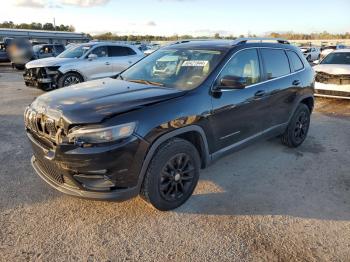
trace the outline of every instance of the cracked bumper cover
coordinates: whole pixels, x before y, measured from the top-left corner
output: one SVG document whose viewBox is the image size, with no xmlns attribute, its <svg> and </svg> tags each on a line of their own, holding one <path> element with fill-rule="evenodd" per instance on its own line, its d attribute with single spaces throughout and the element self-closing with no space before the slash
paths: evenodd
<svg viewBox="0 0 350 262">
<path fill-rule="evenodd" d="M 143 160 L 143 155 L 148 146 L 142 139 L 135 137 L 118 145 L 94 148 L 77 148 L 69 149 L 62 147 L 57 147 L 53 160 L 48 157 L 48 150 L 38 144 L 29 133 L 28 135 L 34 154 L 31 160 L 33 168 L 36 172 L 44 181 L 57 190 L 68 195 L 85 198 L 99 200 L 115 200 L 122 201 L 138 195 L 140 188 L 138 183 L 140 171 Z M 96 175 L 95 171 L 103 169 L 107 171 L 105 175 L 109 178 L 109 183 L 113 182 L 114 186 L 108 187 L 93 188 L 90 186 L 103 182 L 103 175 Z M 89 182 L 85 183 L 79 175 L 83 175 L 85 179 L 91 175 Z"/>
<path fill-rule="evenodd" d="M 69 195 L 79 197 L 91 199 L 96 200 L 117 200 L 121 201 L 129 199 L 137 195 L 139 191 L 138 187 L 129 188 L 125 189 L 121 189 L 114 191 L 109 192 L 89 191 L 83 190 L 76 188 L 60 184 L 55 181 L 48 176 L 40 167 L 37 163 L 35 156 L 32 156 L 31 161 L 33 167 L 37 174 L 47 183 L 52 187 L 61 192 Z"/>
</svg>

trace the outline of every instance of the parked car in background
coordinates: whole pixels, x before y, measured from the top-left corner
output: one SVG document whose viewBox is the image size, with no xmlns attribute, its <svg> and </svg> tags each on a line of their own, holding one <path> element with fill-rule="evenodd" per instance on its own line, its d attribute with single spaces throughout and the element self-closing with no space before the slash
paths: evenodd
<svg viewBox="0 0 350 262">
<path fill-rule="evenodd" d="M 313 93 L 314 71 L 298 49 L 282 39 L 252 39 L 197 41 L 181 41 L 158 50 L 129 68 L 116 77 L 92 81 L 53 91 L 40 96 L 27 108 L 24 115 L 26 132 L 33 149 L 32 165 L 39 176 L 51 186 L 64 193 L 75 196 L 103 200 L 123 200 L 140 195 L 159 210 L 171 210 L 183 204 L 192 194 L 198 181 L 200 170 L 219 158 L 257 140 L 280 136 L 283 144 L 289 147 L 296 147 L 302 144 L 307 135 L 314 103 Z"/>
<path fill-rule="evenodd" d="M 66 45 L 65 48 L 65 49 L 69 49 L 77 45 L 77 43 L 70 43 Z"/>
<path fill-rule="evenodd" d="M 33 46 L 33 56 L 31 60 L 39 59 L 44 58 L 50 57 L 54 57 L 58 55 L 64 51 L 65 49 L 64 45 L 60 44 L 41 44 Z"/>
<path fill-rule="evenodd" d="M 0 42 L 0 62 L 6 62 L 10 61 L 6 50 L 4 42 Z"/>
<path fill-rule="evenodd" d="M 19 70 L 23 70 L 25 66 L 26 63 L 32 59 L 33 55 L 33 48 L 32 44 L 29 40 L 21 38 L 15 38 L 10 41 L 6 48 L 9 57 L 12 64 L 15 68 Z"/>
<path fill-rule="evenodd" d="M 300 47 L 301 51 L 307 60 L 308 61 L 310 62 L 321 59 L 320 58 L 320 49 L 316 47 Z"/>
<path fill-rule="evenodd" d="M 322 59 L 335 50 L 344 49 L 346 48 L 346 46 L 342 44 L 337 44 L 339 45 L 332 45 L 321 47 L 321 52 L 320 59 Z"/>
<path fill-rule="evenodd" d="M 340 49 L 332 52 L 325 57 L 318 65 L 314 66 L 314 70 L 316 71 L 315 94 L 317 96 L 321 96 L 339 98 L 350 99 L 350 49 Z"/>
<path fill-rule="evenodd" d="M 63 87 L 82 82 L 95 79 L 114 76 L 138 61 L 145 56 L 136 46 L 130 45 L 120 44 L 109 42 L 90 42 L 92 43 L 78 44 L 66 50 L 56 57 L 46 58 L 32 61 L 26 64 L 24 75 L 25 84 L 29 86 L 35 86 L 47 90 L 55 88 Z"/>
</svg>

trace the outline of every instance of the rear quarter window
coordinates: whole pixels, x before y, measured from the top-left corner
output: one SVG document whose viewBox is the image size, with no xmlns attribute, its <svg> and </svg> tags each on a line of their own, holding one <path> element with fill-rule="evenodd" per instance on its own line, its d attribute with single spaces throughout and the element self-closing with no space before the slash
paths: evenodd
<svg viewBox="0 0 350 262">
<path fill-rule="evenodd" d="M 264 65 L 265 73 L 267 77 L 267 79 L 272 79 L 286 75 L 290 74 L 290 68 L 288 59 L 286 54 L 284 50 L 278 49 L 271 49 L 265 48 L 260 50 Z"/>
<path fill-rule="evenodd" d="M 294 72 L 302 70 L 304 67 L 304 66 L 299 56 L 293 51 L 287 51 L 287 53 L 291 66 L 292 72 Z"/>
</svg>

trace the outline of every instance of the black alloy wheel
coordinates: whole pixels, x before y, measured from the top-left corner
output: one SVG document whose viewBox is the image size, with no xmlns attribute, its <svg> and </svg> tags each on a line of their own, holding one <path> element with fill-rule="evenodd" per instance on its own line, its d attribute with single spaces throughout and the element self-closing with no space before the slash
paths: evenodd
<svg viewBox="0 0 350 262">
<path fill-rule="evenodd" d="M 159 188 L 161 195 L 165 200 L 170 201 L 174 201 L 180 199 L 184 195 L 186 195 L 191 188 L 195 175 L 195 169 L 193 164 L 189 156 L 185 153 L 181 153 L 176 155 L 167 162 L 163 168 L 160 178 Z"/>
<path fill-rule="evenodd" d="M 302 104 L 299 104 L 284 133 L 282 134 L 281 139 L 282 143 L 290 147 L 297 147 L 303 143 L 307 136 L 308 130 L 309 130 L 310 120 L 310 110 L 307 105 L 300 103 Z"/>
<path fill-rule="evenodd" d="M 294 132 L 295 141 L 298 143 L 301 143 L 306 137 L 309 126 L 309 117 L 306 113 L 305 111 L 301 111 L 297 118 L 295 125 Z"/>
<path fill-rule="evenodd" d="M 199 173 L 201 162 L 199 154 L 195 146 L 189 141 L 179 138 L 173 138 L 160 145 L 154 154 L 150 162 L 146 173 L 144 179 L 141 190 L 141 195 L 146 201 L 150 203 L 156 208 L 163 211 L 175 209 L 184 203 L 192 194 L 197 184 L 199 177 Z"/>
</svg>

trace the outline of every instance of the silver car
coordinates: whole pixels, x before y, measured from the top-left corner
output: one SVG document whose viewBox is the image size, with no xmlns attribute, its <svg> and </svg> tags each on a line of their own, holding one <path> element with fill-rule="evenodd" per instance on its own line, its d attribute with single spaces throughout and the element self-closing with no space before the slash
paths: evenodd
<svg viewBox="0 0 350 262">
<path fill-rule="evenodd" d="M 24 77 L 25 84 L 29 86 L 35 86 L 47 90 L 55 88 L 63 87 L 82 82 L 100 78 L 109 77 L 116 75 L 141 59 L 145 55 L 137 47 L 130 45 L 120 44 L 109 42 L 91 42 L 89 43 L 76 45 L 66 50 L 56 57 L 45 58 L 32 61 L 26 64 L 25 68 Z"/>
</svg>

